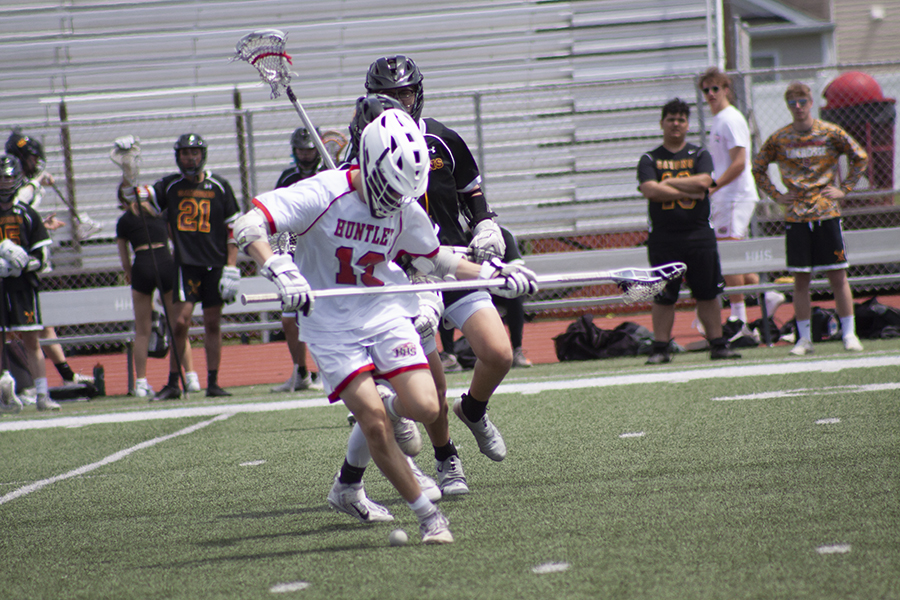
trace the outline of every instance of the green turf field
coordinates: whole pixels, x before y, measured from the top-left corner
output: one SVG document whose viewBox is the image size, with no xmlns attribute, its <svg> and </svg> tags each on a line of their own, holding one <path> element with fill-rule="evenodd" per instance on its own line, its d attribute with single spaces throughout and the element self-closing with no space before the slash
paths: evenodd
<svg viewBox="0 0 900 600">
<path fill-rule="evenodd" d="M 498 464 L 479 454 L 471 434 L 451 415 L 451 433 L 459 446 L 472 494 L 440 502 L 457 541 L 449 546 L 421 546 L 414 516 L 373 465 L 366 474 L 367 493 L 394 513 L 396 522 L 368 527 L 328 509 L 324 499 L 343 457 L 348 432 L 345 408 L 320 402 L 321 394 L 304 391 L 288 404 L 262 386 L 238 389 L 233 400 L 197 398 L 158 405 L 124 397 L 66 404 L 51 416 L 34 410 L 0 418 L 0 524 L 0 598 L 29 599 L 225 598 L 372 599 L 900 599 L 900 341 L 867 341 L 864 354 L 846 354 L 838 343 L 820 344 L 814 357 L 788 359 L 786 347 L 752 349 L 739 362 L 711 363 L 704 354 L 679 355 L 672 365 L 646 367 L 640 358 L 551 365 L 513 371 L 491 405 L 491 417 L 504 434 L 510 455 Z M 411 534 L 407 547 L 389 547 L 387 536 L 397 526 Z M 417 462 L 433 476 L 434 462 L 426 448 Z M 466 373 L 449 377 L 454 391 L 465 386 Z"/>
</svg>

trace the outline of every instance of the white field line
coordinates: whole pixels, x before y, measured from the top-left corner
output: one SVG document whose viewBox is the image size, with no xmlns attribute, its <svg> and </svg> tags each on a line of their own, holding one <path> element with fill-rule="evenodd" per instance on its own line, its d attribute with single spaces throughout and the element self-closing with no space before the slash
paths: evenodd
<svg viewBox="0 0 900 600">
<path fill-rule="evenodd" d="M 132 447 L 115 453 L 104 458 L 99 461 L 83 466 L 63 474 L 29 484 L 0 497 L 0 505 L 39 490 L 54 483 L 85 474 L 104 466 L 120 460 L 139 450 L 148 448 L 165 441 L 184 435 L 192 433 L 215 422 L 229 418 L 233 414 L 220 414 L 212 419 L 198 423 L 173 433 L 148 440 Z"/>
<path fill-rule="evenodd" d="M 643 373 L 582 378 L 573 378 L 501 384 L 495 394 L 537 394 L 545 391 L 608 387 L 653 383 L 686 383 L 703 379 L 754 377 L 812 372 L 837 372 L 842 370 L 900 366 L 900 355 L 877 355 L 864 357 L 810 360 L 785 360 L 781 362 L 741 365 L 732 363 L 726 366 L 696 367 L 682 369 L 667 367 Z M 31 420 L 0 421 L 0 432 L 59 427 L 74 427 L 102 423 L 115 423 L 202 416 L 212 416 L 228 413 L 255 413 L 328 406 L 327 397 L 312 399 L 203 406 L 39 419 Z M 464 388 L 448 389 L 448 398 L 457 397 L 468 390 Z M 872 384 L 870 390 L 891 389 L 893 384 Z M 752 398 L 781 397 L 764 394 L 782 394 L 786 392 L 767 392 Z"/>
</svg>

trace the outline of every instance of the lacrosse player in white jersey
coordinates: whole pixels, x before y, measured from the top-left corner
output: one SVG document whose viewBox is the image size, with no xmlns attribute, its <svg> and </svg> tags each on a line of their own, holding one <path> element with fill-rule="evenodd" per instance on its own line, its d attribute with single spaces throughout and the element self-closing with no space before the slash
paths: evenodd
<svg viewBox="0 0 900 600">
<path fill-rule="evenodd" d="M 409 283 L 407 277 L 393 259 L 407 254 L 431 276 L 464 279 L 503 277 L 506 281 L 505 291 L 513 296 L 536 292 L 534 274 L 520 267 L 477 265 L 441 249 L 428 217 L 414 200 L 427 189 L 429 162 L 425 139 L 412 119 L 400 111 L 388 110 L 366 127 L 362 134 L 360 168 L 325 171 L 288 188 L 265 193 L 254 200 L 255 208 L 238 219 L 234 233 L 239 246 L 262 266 L 262 274 L 276 283 L 284 310 L 300 310 L 301 338 L 307 343 L 332 401 L 343 400 L 361 427 L 372 459 L 417 515 L 423 543 L 452 543 L 448 520 L 423 493 L 395 440 L 389 412 L 429 424 L 437 419 L 440 408 L 435 388 L 413 321 L 418 312 L 415 294 L 349 296 L 315 299 L 314 290 L 331 288 L 376 287 Z M 379 507 L 367 502 L 361 485 L 336 483 L 329 497 L 331 505 L 345 512 L 368 512 Z M 267 236 L 280 231 L 293 231 L 299 235 L 294 257 L 273 254 Z M 386 407 L 375 387 L 374 374 L 389 379 L 397 394 Z"/>
</svg>

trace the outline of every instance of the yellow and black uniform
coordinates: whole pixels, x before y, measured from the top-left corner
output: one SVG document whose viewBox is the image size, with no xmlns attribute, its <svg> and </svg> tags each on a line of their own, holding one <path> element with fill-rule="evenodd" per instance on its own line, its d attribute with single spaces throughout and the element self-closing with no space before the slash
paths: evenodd
<svg viewBox="0 0 900 600">
<path fill-rule="evenodd" d="M 170 175 L 156 182 L 153 187 L 153 198 L 160 212 L 168 223 L 174 246 L 174 260 L 180 274 L 176 279 L 179 301 L 195 302 L 202 301 L 204 308 L 223 304 L 218 288 L 223 268 L 227 261 L 227 250 L 230 233 L 230 224 L 241 215 L 231 185 L 223 178 L 207 171 L 202 182 L 194 183 L 179 173 Z"/>
<path fill-rule="evenodd" d="M 8 239 L 22 247 L 32 258 L 25 270 L 18 276 L 7 277 L 2 279 L 4 309 L 2 314 L 5 318 L 2 324 L 7 330 L 18 331 L 39 331 L 43 329 L 38 298 L 39 279 L 37 274 L 46 266 L 48 253 L 51 242 L 49 234 L 39 214 L 28 205 L 16 203 L 5 210 L 0 210 L 0 241 Z"/>
<path fill-rule="evenodd" d="M 648 203 L 649 224 L 648 247 L 648 259 L 651 266 L 657 266 L 673 262 L 683 262 L 688 266 L 685 278 L 694 298 L 698 300 L 712 300 L 724 291 L 724 280 L 722 276 L 715 234 L 710 219 L 710 202 L 708 192 L 703 199 L 684 198 L 672 201 Z M 643 155 L 639 162 L 637 173 L 639 184 L 649 181 L 663 182 L 667 179 L 713 173 L 713 164 L 711 156 L 705 149 L 687 143 L 679 152 L 674 153 L 661 146 Z M 657 303 L 671 305 L 677 301 L 681 283 L 680 279 L 669 283 L 663 292 L 655 298 Z"/>
</svg>

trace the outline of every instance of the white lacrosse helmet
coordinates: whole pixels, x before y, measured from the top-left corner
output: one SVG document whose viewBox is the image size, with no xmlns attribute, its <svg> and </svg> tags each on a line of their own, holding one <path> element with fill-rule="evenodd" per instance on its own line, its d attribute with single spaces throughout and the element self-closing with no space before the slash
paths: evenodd
<svg viewBox="0 0 900 600">
<path fill-rule="evenodd" d="M 430 163 L 427 146 L 423 135 L 412 117 L 404 111 L 392 109 L 385 111 L 364 128 L 360 141 L 360 162 L 365 200 L 372 215 L 377 218 L 383 218 L 397 212 L 424 194 L 427 188 Z"/>
</svg>

